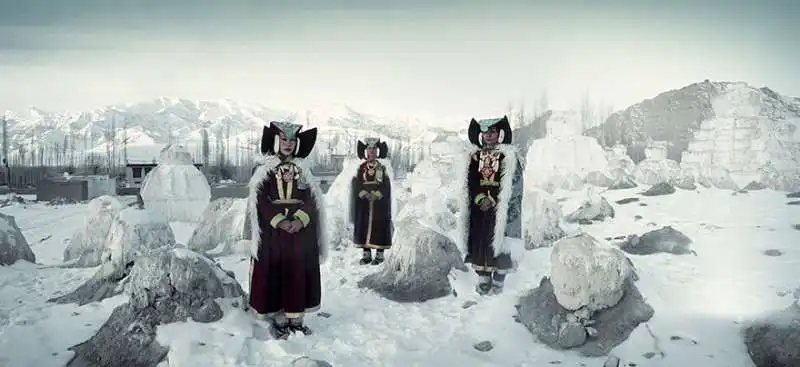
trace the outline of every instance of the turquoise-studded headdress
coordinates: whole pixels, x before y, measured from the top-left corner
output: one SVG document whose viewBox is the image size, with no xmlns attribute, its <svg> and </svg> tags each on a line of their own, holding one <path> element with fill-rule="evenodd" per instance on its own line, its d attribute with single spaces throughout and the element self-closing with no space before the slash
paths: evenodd
<svg viewBox="0 0 800 367">
<path fill-rule="evenodd" d="M 382 159 L 386 158 L 388 155 L 388 147 L 385 142 L 381 142 L 379 138 L 365 138 L 363 142 L 358 140 L 357 147 L 357 154 L 360 159 L 366 159 L 366 148 L 377 148 L 378 150 L 377 158 Z"/>
<path fill-rule="evenodd" d="M 468 133 L 469 139 L 471 143 L 481 148 L 484 144 L 481 134 L 492 128 L 496 129 L 499 135 L 498 140 L 498 144 L 510 144 L 512 140 L 512 130 L 507 116 L 503 116 L 502 118 L 494 118 L 477 120 L 473 118 L 470 122 Z"/>
<path fill-rule="evenodd" d="M 296 140 L 297 142 L 293 156 L 299 158 L 306 158 L 311 152 L 317 139 L 317 129 L 313 128 L 308 130 L 302 131 L 302 125 L 292 123 L 283 121 L 272 121 L 269 127 L 264 127 L 262 136 L 261 147 L 261 153 L 267 155 L 274 155 L 278 153 L 278 148 L 279 136 L 282 132 L 289 139 Z"/>
</svg>

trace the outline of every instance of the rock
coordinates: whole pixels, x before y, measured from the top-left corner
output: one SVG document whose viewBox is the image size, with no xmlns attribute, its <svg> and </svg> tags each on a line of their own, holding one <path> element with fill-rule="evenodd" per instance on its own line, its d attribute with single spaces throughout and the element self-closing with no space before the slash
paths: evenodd
<svg viewBox="0 0 800 367">
<path fill-rule="evenodd" d="M 175 246 L 175 239 L 173 231 L 166 218 L 159 213 L 146 209 L 127 208 L 120 212 L 111 228 L 108 239 L 109 244 L 102 257 L 102 262 L 112 262 L 117 267 L 130 263 L 138 256 L 162 248 L 170 248 Z"/>
<path fill-rule="evenodd" d="M 612 177 L 605 173 L 600 171 L 592 171 L 587 174 L 585 181 L 589 184 L 594 186 L 607 188 L 613 185 L 615 181 Z"/>
<path fill-rule="evenodd" d="M 654 315 L 654 310 L 646 303 L 631 279 L 625 281 L 623 296 L 617 304 L 611 307 L 591 313 L 590 319 L 594 335 L 587 338 L 587 331 L 582 331 L 586 341 L 578 346 L 566 347 L 575 344 L 581 337 L 581 331 L 578 325 L 570 326 L 563 326 L 570 323 L 573 318 L 571 312 L 560 305 L 555 296 L 553 285 L 547 277 L 541 280 L 539 287 L 533 289 L 520 298 L 520 304 L 517 311 L 520 322 L 541 342 L 555 349 L 571 349 L 577 351 L 584 356 L 595 357 L 607 355 L 614 348 L 626 340 L 638 325 L 649 320 Z"/>
<path fill-rule="evenodd" d="M 787 202 L 786 205 L 800 205 L 800 201 L 789 201 L 791 202 Z"/>
<path fill-rule="evenodd" d="M 659 196 L 672 194 L 676 192 L 675 188 L 667 182 L 661 182 L 654 185 L 644 192 L 641 193 L 641 195 L 646 196 Z"/>
<path fill-rule="evenodd" d="M 670 183 L 677 188 L 684 190 L 696 190 L 697 186 L 695 182 L 695 178 L 693 176 L 685 175 L 679 175 L 679 176 L 671 180 Z"/>
<path fill-rule="evenodd" d="M 621 205 L 622 205 L 634 202 L 637 202 L 641 199 L 637 198 L 625 198 L 615 202 L 616 204 Z"/>
<path fill-rule="evenodd" d="M 494 346 L 493 345 L 491 341 L 486 340 L 475 344 L 474 343 L 473 348 L 479 351 L 483 352 L 487 352 L 492 350 Z"/>
<path fill-rule="evenodd" d="M 679 255 L 694 253 L 691 248 L 692 240 L 686 235 L 670 226 L 663 227 L 646 233 L 641 236 L 631 235 L 624 242 L 619 245 L 620 249 L 630 254 L 641 255 L 648 255 L 658 253 L 669 253 Z"/>
<path fill-rule="evenodd" d="M 794 224 L 792 227 L 796 230 L 800 230 L 800 224 Z"/>
<path fill-rule="evenodd" d="M 643 219 L 644 218 L 640 215 L 635 215 L 634 218 L 635 222 L 636 221 Z"/>
<path fill-rule="evenodd" d="M 569 223 L 577 223 L 582 220 L 595 221 L 602 221 L 608 218 L 614 218 L 615 214 L 615 211 L 613 207 L 605 198 L 601 196 L 591 187 L 587 191 L 587 198 L 577 210 L 566 216 L 565 220 Z"/>
<path fill-rule="evenodd" d="M 122 267 L 116 267 L 110 263 L 106 263 L 90 278 L 83 284 L 76 289 L 64 295 L 52 298 L 47 301 L 62 304 L 74 303 L 80 306 L 94 302 L 99 302 L 105 299 L 121 294 L 124 290 L 124 284 L 123 280 L 128 276 L 133 265 L 133 261 Z"/>
<path fill-rule="evenodd" d="M 462 309 L 466 309 L 471 307 L 475 305 L 477 305 L 477 303 L 476 301 L 468 300 L 469 301 L 465 301 L 462 305 Z"/>
<path fill-rule="evenodd" d="M 522 209 L 524 222 L 522 227 L 524 232 L 525 248 L 529 250 L 537 248 L 548 247 L 566 235 L 562 221 L 563 215 L 559 203 L 550 195 L 544 190 L 533 188 L 528 188 L 523 196 Z"/>
<path fill-rule="evenodd" d="M 561 323 L 558 338 L 558 343 L 561 348 L 568 349 L 584 345 L 588 337 L 587 331 L 585 327 L 577 322 L 569 322 Z"/>
<path fill-rule="evenodd" d="M 634 188 L 638 186 L 631 177 L 625 176 L 616 179 L 608 189 L 611 190 L 621 190 Z"/>
<path fill-rule="evenodd" d="M 783 253 L 781 250 L 775 249 L 769 249 L 762 251 L 762 254 L 767 255 L 765 256 L 775 257 L 783 255 Z"/>
<path fill-rule="evenodd" d="M 757 367 L 789 367 L 800 366 L 800 306 L 796 301 L 793 305 L 766 318 L 752 323 L 744 328 L 744 342 L 750 358 Z"/>
<path fill-rule="evenodd" d="M 291 362 L 290 366 L 293 367 L 333 367 L 331 364 L 325 361 L 313 359 L 304 356 L 296 359 Z"/>
<path fill-rule="evenodd" d="M 795 192 L 787 194 L 786 193 L 786 197 L 789 198 L 800 198 L 800 192 Z"/>
<path fill-rule="evenodd" d="M 126 207 L 115 197 L 104 195 L 93 199 L 89 202 L 85 219 L 82 227 L 75 232 L 63 254 L 64 267 L 90 267 L 99 266 L 102 262 L 102 255 L 107 251 L 109 234 L 118 215 Z"/>
<path fill-rule="evenodd" d="M 129 302 L 116 308 L 109 318 L 89 340 L 69 348 L 76 354 L 66 366 L 73 367 L 90 365 L 99 367 L 126 366 L 156 366 L 167 357 L 168 349 L 158 344 L 155 339 L 157 326 L 191 319 L 197 322 L 209 322 L 219 320 L 222 316 L 222 311 L 215 299 L 233 299 L 241 305 L 245 304 L 245 294 L 236 280 L 203 255 L 181 248 L 170 249 L 164 248 L 137 258 L 126 280 L 126 292 L 129 296 Z"/>
<path fill-rule="evenodd" d="M 14 217 L 0 213 L 0 266 L 13 264 L 18 260 L 22 260 L 34 263 L 36 262 L 35 256 L 28 243 L 17 224 Z"/>
<path fill-rule="evenodd" d="M 763 190 L 768 188 L 768 186 L 760 182 L 756 181 L 750 181 L 743 189 L 743 190 L 750 191 L 754 191 Z"/>
<path fill-rule="evenodd" d="M 735 181 L 731 178 L 730 173 L 727 169 L 722 167 L 716 166 L 712 166 L 707 168 L 703 171 L 703 176 L 707 178 L 711 183 L 715 187 L 720 189 L 729 190 L 738 190 L 738 186 Z"/>
<path fill-rule="evenodd" d="M 212 201 L 204 211 L 199 223 L 195 228 L 187 242 L 187 247 L 192 250 L 217 256 L 222 255 L 228 255 L 234 252 L 237 242 L 245 238 L 243 232 L 246 213 L 247 199 L 240 199 L 224 197 Z"/>
<path fill-rule="evenodd" d="M 555 290 L 555 295 L 560 305 L 569 310 L 576 310 L 585 308 L 590 312 L 613 306 L 622 298 L 624 281 L 633 273 L 628 260 L 620 250 L 610 247 L 601 247 L 599 241 L 584 232 L 577 236 L 563 239 L 555 245 L 551 255 L 551 281 Z"/>
<path fill-rule="evenodd" d="M 407 217 L 396 223 L 393 239 L 393 246 L 382 268 L 377 272 L 368 275 L 358 282 L 358 287 L 370 289 L 387 299 L 399 302 L 422 302 L 451 295 L 452 289 L 448 276 L 453 268 L 467 270 L 461 257 L 461 253 L 453 241 L 439 232 L 421 224 L 417 218 Z"/>
</svg>

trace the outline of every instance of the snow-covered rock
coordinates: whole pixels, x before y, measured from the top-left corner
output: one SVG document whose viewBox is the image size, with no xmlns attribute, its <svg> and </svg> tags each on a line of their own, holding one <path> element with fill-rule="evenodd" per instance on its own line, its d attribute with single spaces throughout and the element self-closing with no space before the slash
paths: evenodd
<svg viewBox="0 0 800 367">
<path fill-rule="evenodd" d="M 658 253 L 669 253 L 679 255 L 694 253 L 691 248 L 692 240 L 683 233 L 675 229 L 671 226 L 665 226 L 659 229 L 647 232 L 640 236 L 635 234 L 628 236 L 623 242 L 618 245 L 624 252 L 637 255 L 648 255 Z"/>
<path fill-rule="evenodd" d="M 124 366 L 156 366 L 167 357 L 168 349 L 156 341 L 157 326 L 191 319 L 196 322 L 213 322 L 222 318 L 223 310 L 216 300 L 222 298 L 227 305 L 243 307 L 245 303 L 245 294 L 231 272 L 227 272 L 204 256 L 187 249 L 163 249 L 138 258 L 127 279 L 126 292 L 129 296 L 129 302 L 116 308 L 109 318 L 89 340 L 69 348 L 75 355 L 67 366 L 89 365 L 101 367 Z"/>
<path fill-rule="evenodd" d="M 533 249 L 543 247 L 548 247 L 566 235 L 563 225 L 563 216 L 561 208 L 556 199 L 543 190 L 534 188 L 527 188 L 523 197 L 522 207 L 523 217 L 526 221 L 523 223 L 524 239 L 526 249 Z"/>
<path fill-rule="evenodd" d="M 592 185 L 598 187 L 602 187 L 607 188 L 612 186 L 615 182 L 615 180 L 610 173 L 608 173 L 601 171 L 592 171 L 587 174 L 585 180 L 587 184 Z"/>
<path fill-rule="evenodd" d="M 565 217 L 566 222 L 571 223 L 584 223 L 588 224 L 594 221 L 602 221 L 608 218 L 614 218 L 615 214 L 614 208 L 604 197 L 600 195 L 594 187 L 589 187 L 586 191 L 586 197 L 580 207 Z"/>
<path fill-rule="evenodd" d="M 17 225 L 14 217 L 0 213 L 0 266 L 5 265 L 10 265 L 14 263 L 18 260 L 22 260 L 35 263 L 35 256 L 20 229 Z"/>
<path fill-rule="evenodd" d="M 91 200 L 88 205 L 87 212 L 83 225 L 73 234 L 67 247 L 64 251 L 63 258 L 65 266 L 86 267 L 92 267 L 100 265 L 102 261 L 102 256 L 108 246 L 108 237 L 113 224 L 116 218 L 125 207 L 116 197 L 105 195 Z"/>
<path fill-rule="evenodd" d="M 244 223 L 246 216 L 247 199 L 220 198 L 211 202 L 205 210 L 200 222 L 195 228 L 187 242 L 187 247 L 194 251 L 216 255 L 227 255 L 240 249 L 236 247 L 243 238 Z"/>
<path fill-rule="evenodd" d="M 563 239 L 556 243 L 551 254 L 551 280 L 558 303 L 568 310 L 586 309 L 589 313 L 613 306 L 619 302 L 624 293 L 624 282 L 632 275 L 632 270 L 627 259 L 620 250 L 602 245 L 590 235 L 584 233 L 579 235 Z"/>
<path fill-rule="evenodd" d="M 715 187 L 719 189 L 730 190 L 734 190 L 734 191 L 739 189 L 738 185 L 732 178 L 728 169 L 720 166 L 710 166 L 703 169 L 702 175 Z"/>
<path fill-rule="evenodd" d="M 550 133 L 543 138 L 534 140 L 528 150 L 525 160 L 526 164 L 524 178 L 526 186 L 534 186 L 550 191 L 555 189 L 576 190 L 582 188 L 583 183 L 590 172 L 605 172 L 608 166 L 605 152 L 599 144 L 596 139 L 582 135 L 567 127 L 574 125 L 575 121 L 580 121 L 577 113 L 570 111 L 554 111 L 546 123 Z"/>
<path fill-rule="evenodd" d="M 627 147 L 619 144 L 605 150 L 609 171 L 615 171 L 629 175 L 632 175 L 636 165 L 627 153 Z"/>
<path fill-rule="evenodd" d="M 573 349 L 585 356 L 596 357 L 608 355 L 615 347 L 624 342 L 641 323 L 646 322 L 655 314 L 653 308 L 646 303 L 643 297 L 631 279 L 626 280 L 622 289 L 623 296 L 614 306 L 591 313 L 583 312 L 571 312 L 560 305 L 556 298 L 551 280 L 545 277 L 540 282 L 539 286 L 521 297 L 517 306 L 517 318 L 540 342 L 554 349 Z"/>
<path fill-rule="evenodd" d="M 380 271 L 366 276 L 358 282 L 359 287 L 370 289 L 387 299 L 399 302 L 422 302 L 451 295 L 452 289 L 448 276 L 452 269 L 456 268 L 466 271 L 461 254 L 454 241 L 436 230 L 426 227 L 415 218 L 407 217 L 396 224 L 393 239 L 393 246 L 387 257 L 385 264 Z"/>
<path fill-rule="evenodd" d="M 169 145 L 162 150 L 158 166 L 146 175 L 140 193 L 146 208 L 159 212 L 171 221 L 195 222 L 199 220 L 211 197 L 211 189 L 205 176 L 193 164 L 191 156 L 184 146 L 178 145 Z"/>
<path fill-rule="evenodd" d="M 140 255 L 145 254 L 149 251 L 165 247 L 169 248 L 175 246 L 175 237 L 172 229 L 167 219 L 159 212 L 148 209 L 128 208 L 120 212 L 113 224 L 108 239 L 108 247 L 103 255 L 103 262 L 110 262 L 116 267 L 124 266 Z"/>
<path fill-rule="evenodd" d="M 659 196 L 668 195 L 672 194 L 676 192 L 675 188 L 668 182 L 659 182 L 650 187 L 649 189 L 641 193 L 641 195 L 646 196 Z"/>
<path fill-rule="evenodd" d="M 767 185 L 769 188 L 780 191 L 787 191 L 791 192 L 800 191 L 800 169 L 791 170 L 787 169 L 779 170 L 770 162 L 758 169 L 760 177 L 759 181 Z"/>
<path fill-rule="evenodd" d="M 744 342 L 749 356 L 756 367 L 789 367 L 800 366 L 800 306 L 796 301 L 786 309 L 776 312 L 763 319 L 751 323 L 744 328 Z"/>
<path fill-rule="evenodd" d="M 675 161 L 664 159 L 660 160 L 650 159 L 645 159 L 636 166 L 633 173 L 635 181 L 642 184 L 649 185 L 653 185 L 659 182 L 671 180 L 679 176 L 680 171 L 680 165 Z"/>
</svg>

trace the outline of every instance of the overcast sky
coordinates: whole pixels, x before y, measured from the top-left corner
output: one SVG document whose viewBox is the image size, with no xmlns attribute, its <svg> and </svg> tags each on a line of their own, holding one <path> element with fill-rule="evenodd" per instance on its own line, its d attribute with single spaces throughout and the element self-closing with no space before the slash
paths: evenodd
<svg viewBox="0 0 800 367">
<path fill-rule="evenodd" d="M 48 110 L 77 110 L 162 96 L 250 101 L 281 109 L 299 109 L 314 105 L 346 103 L 361 111 L 398 116 L 486 116 L 502 114 L 511 100 L 536 101 L 541 90 L 547 88 L 554 108 L 576 107 L 582 91 L 621 107 L 703 79 L 745 81 L 757 86 L 767 85 L 783 94 L 800 96 L 800 43 L 800 2 L 776 0 L 750 1 L 732 0 L 610 1 L 506 1 L 364 0 L 342 1 L 329 0 L 255 1 L 231 0 L 0 0 L 0 110 L 19 110 L 34 106 Z"/>
</svg>

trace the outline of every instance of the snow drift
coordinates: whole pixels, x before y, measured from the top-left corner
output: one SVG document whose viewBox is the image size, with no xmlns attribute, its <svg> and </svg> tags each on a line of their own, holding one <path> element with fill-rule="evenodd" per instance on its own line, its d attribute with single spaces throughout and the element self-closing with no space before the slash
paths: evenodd
<svg viewBox="0 0 800 367">
<path fill-rule="evenodd" d="M 87 212 L 83 226 L 74 233 L 63 255 L 64 266 L 87 267 L 92 267 L 100 265 L 102 261 L 102 256 L 108 245 L 108 237 L 113 224 L 119 214 L 126 207 L 117 198 L 105 195 L 95 198 L 89 202 Z"/>
<path fill-rule="evenodd" d="M 147 175 L 142 185 L 140 192 L 146 208 L 159 212 L 171 221 L 195 222 L 199 220 L 211 197 L 211 191 L 206 177 L 193 164 L 191 156 L 184 146 L 177 145 L 169 145 L 161 151 L 159 163 L 157 167 Z"/>
<path fill-rule="evenodd" d="M 192 233 L 187 243 L 187 247 L 192 250 L 203 253 L 213 252 L 213 255 L 226 255 L 240 249 L 245 250 L 247 246 L 239 248 L 237 247 L 243 239 L 246 214 L 247 200 L 226 197 L 212 201 L 205 210 L 200 221 Z"/>
<path fill-rule="evenodd" d="M 14 263 L 18 260 L 22 260 L 35 263 L 35 256 L 21 231 L 17 225 L 14 217 L 0 213 L 0 266 L 5 265 L 10 265 Z"/>
</svg>

